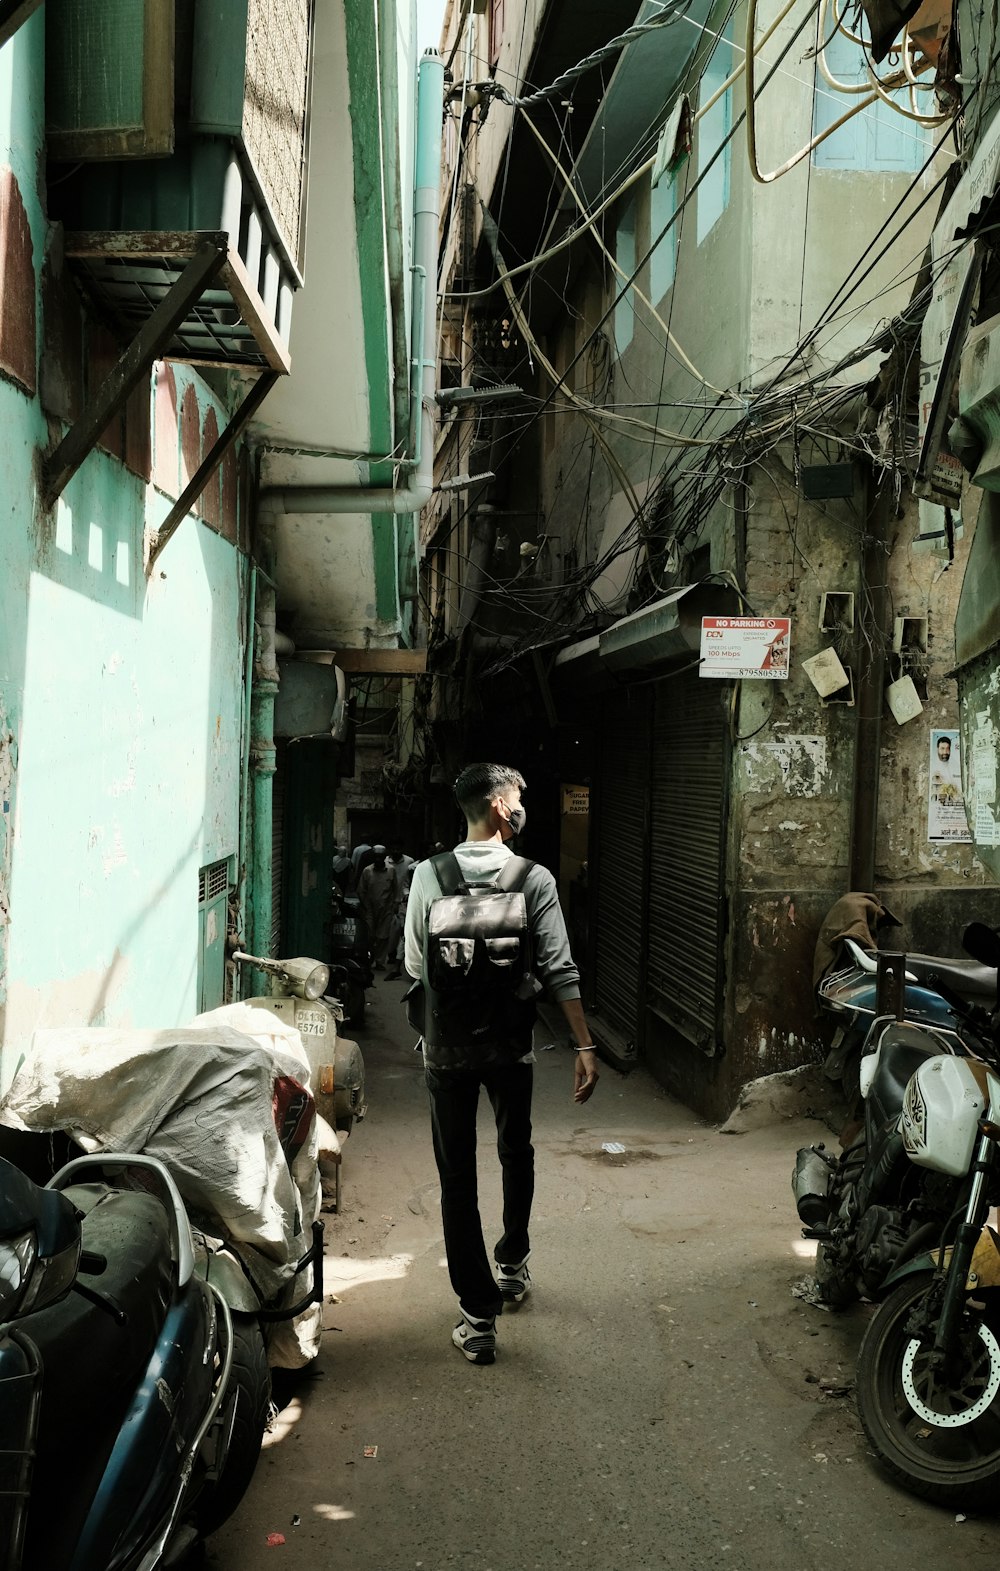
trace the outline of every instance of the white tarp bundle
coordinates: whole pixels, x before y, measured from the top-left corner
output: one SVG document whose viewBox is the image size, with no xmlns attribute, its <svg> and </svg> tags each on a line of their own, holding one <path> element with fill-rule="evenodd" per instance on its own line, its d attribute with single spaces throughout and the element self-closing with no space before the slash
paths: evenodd
<svg viewBox="0 0 1000 1571">
<path fill-rule="evenodd" d="M 275 1082 L 285 1077 L 309 1088 L 309 1065 L 297 1033 L 268 1011 L 240 1005 L 206 1014 L 190 1027 L 158 1031 L 79 1027 L 39 1030 L 0 1107 L 1 1123 L 42 1132 L 65 1130 L 86 1150 L 145 1153 L 161 1159 L 174 1176 L 195 1228 L 235 1249 L 261 1300 L 271 1308 L 303 1298 L 311 1281 L 311 1269 L 293 1281 L 296 1266 L 309 1248 L 321 1201 L 316 1118 L 310 1117 L 306 1137 L 289 1167 L 274 1120 Z M 283 1324 L 276 1325 L 269 1350 L 271 1362 L 295 1367 L 316 1356 L 321 1329 L 321 1305 L 295 1320 L 291 1337 Z M 234 1307 L 252 1309 L 252 1294 Z"/>
</svg>

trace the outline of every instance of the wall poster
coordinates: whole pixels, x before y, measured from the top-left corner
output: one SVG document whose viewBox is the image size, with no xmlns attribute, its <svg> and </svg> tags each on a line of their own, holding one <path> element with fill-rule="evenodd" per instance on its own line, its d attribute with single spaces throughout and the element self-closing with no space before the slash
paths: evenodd
<svg viewBox="0 0 1000 1571">
<path fill-rule="evenodd" d="M 958 730 L 930 729 L 928 822 L 928 840 L 935 843 L 973 843 L 967 820 L 962 789 L 960 745 L 960 734 Z"/>
</svg>

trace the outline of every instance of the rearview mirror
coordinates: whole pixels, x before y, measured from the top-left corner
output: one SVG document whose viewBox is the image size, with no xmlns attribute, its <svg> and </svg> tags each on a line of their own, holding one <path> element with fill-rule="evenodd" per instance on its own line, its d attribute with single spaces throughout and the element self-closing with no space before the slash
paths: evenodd
<svg viewBox="0 0 1000 1571">
<path fill-rule="evenodd" d="M 996 969 L 1000 967 L 1000 933 L 981 922 L 974 922 L 967 925 L 962 936 L 963 947 L 970 956 L 986 966 Z"/>
</svg>

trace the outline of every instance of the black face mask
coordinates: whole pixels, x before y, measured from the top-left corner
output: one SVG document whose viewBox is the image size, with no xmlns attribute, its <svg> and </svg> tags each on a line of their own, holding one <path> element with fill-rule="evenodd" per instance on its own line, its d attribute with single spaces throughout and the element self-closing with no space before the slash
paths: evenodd
<svg viewBox="0 0 1000 1571">
<path fill-rule="evenodd" d="M 519 807 L 510 809 L 508 822 L 514 835 L 519 834 L 523 828 L 526 818 L 526 813 L 524 807 Z"/>
</svg>

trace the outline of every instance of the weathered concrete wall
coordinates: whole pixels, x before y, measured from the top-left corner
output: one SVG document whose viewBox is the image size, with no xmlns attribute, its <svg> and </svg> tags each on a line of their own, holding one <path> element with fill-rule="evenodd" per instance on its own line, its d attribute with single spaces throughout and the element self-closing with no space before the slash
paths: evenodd
<svg viewBox="0 0 1000 1571">
<path fill-rule="evenodd" d="M 769 461 L 769 480 L 754 472 L 754 505 L 748 521 L 748 597 L 758 613 L 793 616 L 792 667 L 788 683 L 745 684 L 740 699 L 738 736 L 762 731 L 737 745 L 733 781 L 734 878 L 728 1079 L 733 1084 L 803 1062 L 824 1038 L 814 1016 L 809 980 L 817 931 L 827 908 L 849 887 L 848 862 L 857 708 L 822 703 L 802 669 L 802 660 L 833 646 L 858 679 L 867 650 L 850 635 L 819 630 L 823 591 L 852 592 L 861 610 L 859 527 L 862 501 L 804 504 L 777 454 Z M 915 504 L 890 521 L 885 563 L 890 610 L 877 636 L 886 659 L 886 682 L 910 669 L 927 690 L 922 714 L 900 726 L 883 702 L 878 784 L 875 887 L 902 922 L 899 947 L 959 955 L 962 926 L 996 907 L 996 887 L 970 845 L 932 843 L 928 838 L 930 731 L 958 726 L 953 627 L 967 555 L 967 542 L 960 542 L 953 560 L 915 547 L 919 523 Z M 926 655 L 896 656 L 891 649 L 896 616 L 925 617 L 931 630 Z"/>
<path fill-rule="evenodd" d="M 237 852 L 242 718 L 244 560 L 237 549 L 236 466 L 227 464 L 198 506 L 211 527 L 193 517 L 180 526 L 147 582 L 143 564 L 143 530 L 156 527 L 227 414 L 206 383 L 185 368 L 162 368 L 156 380 L 154 478 L 147 486 L 132 437 L 143 402 L 146 446 L 155 417 L 152 383 L 105 445 L 123 452 L 140 474 L 106 449 L 92 451 L 49 516 L 36 504 L 35 465 L 51 439 L 40 395 L 0 374 L 0 787 L 4 804 L 0 852 L 0 1074 L 8 1078 L 36 1025 L 80 1022 L 155 1026 L 182 1020 L 197 1011 L 198 868 Z M 43 312 L 41 280 L 47 237 L 41 190 L 44 14 L 39 12 L 0 53 L 0 157 L 15 173 L 30 228 L 41 346 L 44 337 L 46 408 L 79 404 L 85 325 L 73 295 L 53 291 Z M 98 340 L 88 336 L 88 369 L 99 367 Z M 4 281 L 3 312 L 13 309 Z"/>
</svg>

